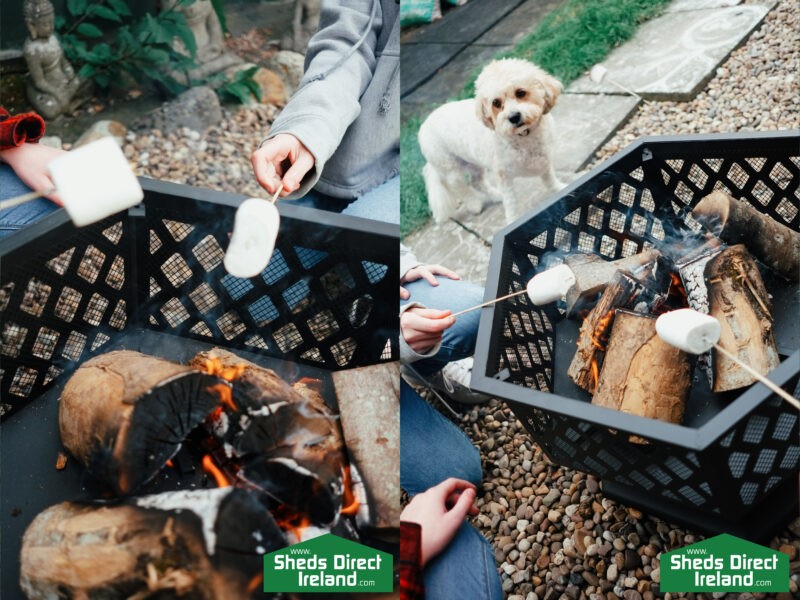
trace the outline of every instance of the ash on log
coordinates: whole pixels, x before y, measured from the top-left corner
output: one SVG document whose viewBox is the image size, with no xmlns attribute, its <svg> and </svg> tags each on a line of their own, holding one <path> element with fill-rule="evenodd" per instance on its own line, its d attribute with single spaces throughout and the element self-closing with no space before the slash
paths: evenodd
<svg viewBox="0 0 800 600">
<path fill-rule="evenodd" d="M 257 365 L 223 349 L 216 348 L 197 355 L 190 361 L 191 365 L 217 373 L 231 381 L 232 398 L 209 418 L 208 428 L 225 450 L 235 472 L 229 474 L 261 489 L 280 502 L 310 517 L 314 524 L 329 524 L 337 521 L 343 502 L 343 477 L 346 461 L 338 418 L 328 407 L 310 382 L 301 380 L 295 387 L 291 386 L 270 369 Z"/>
<path fill-rule="evenodd" d="M 596 255 L 582 254 L 574 254 L 566 257 L 564 262 L 572 271 L 575 276 L 575 283 L 571 286 L 566 295 L 567 314 L 572 315 L 578 311 L 594 304 L 598 297 L 613 278 L 615 273 L 619 270 L 628 270 L 638 277 L 638 270 L 645 265 L 652 263 L 660 256 L 660 252 L 653 247 L 631 256 L 613 261 L 606 261 Z"/>
<path fill-rule="evenodd" d="M 76 370 L 63 389 L 59 405 L 59 424 L 62 443 L 90 472 L 109 485 L 117 495 L 127 495 L 154 476 L 177 451 L 188 433 L 203 421 L 220 401 L 214 386 L 226 385 L 218 378 L 188 367 L 159 358 L 131 351 L 114 351 L 92 358 Z"/>
<path fill-rule="evenodd" d="M 398 528 L 401 513 L 399 472 L 400 456 L 399 413 L 399 391 L 400 372 L 399 363 L 396 362 L 334 372 L 333 377 L 344 435 L 348 450 L 359 470 L 370 498 L 370 521 L 368 525 L 377 528 Z"/>
<path fill-rule="evenodd" d="M 187 492 L 172 492 L 132 499 L 115 506 L 65 502 L 48 508 L 37 516 L 25 532 L 22 542 L 20 586 L 30 600 L 58 598 L 124 598 L 139 600 L 147 598 L 194 598 L 202 600 L 227 600 L 233 598 L 263 597 L 260 589 L 263 555 L 285 546 L 285 538 L 256 492 L 231 487 Z"/>
<path fill-rule="evenodd" d="M 693 215 L 710 228 L 723 240 L 731 244 L 746 243 L 749 251 L 765 263 L 792 281 L 797 281 L 800 276 L 800 234 L 757 210 L 747 202 L 737 200 L 723 191 L 716 191 L 701 200 L 692 210 Z"/>
<path fill-rule="evenodd" d="M 691 383 L 691 362 L 687 354 L 661 340 L 656 331 L 654 317 L 622 310 L 616 312 L 610 339 L 593 404 L 648 418 L 653 418 L 675 423 L 681 423 Z"/>
<path fill-rule="evenodd" d="M 774 338 L 769 296 L 755 262 L 744 246 L 740 244 L 724 250 L 708 262 L 705 267 L 705 278 L 709 299 L 709 314 L 720 322 L 721 334 L 718 344 L 763 375 L 777 367 L 780 361 Z M 719 392 L 741 388 L 752 384 L 757 380 L 737 364 L 719 353 L 715 353 L 713 363 L 714 380 L 712 391 Z"/>
</svg>

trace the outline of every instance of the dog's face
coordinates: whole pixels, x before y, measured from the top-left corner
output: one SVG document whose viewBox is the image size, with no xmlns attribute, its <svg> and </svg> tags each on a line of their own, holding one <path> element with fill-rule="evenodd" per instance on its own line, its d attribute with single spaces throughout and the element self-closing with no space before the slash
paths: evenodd
<svg viewBox="0 0 800 600">
<path fill-rule="evenodd" d="M 476 109 L 479 117 L 485 125 L 505 137 L 527 136 L 533 128 L 537 127 L 542 116 L 551 110 L 562 89 L 562 83 L 532 63 L 521 59 L 503 59 L 491 63 L 484 68 L 476 82 Z"/>
</svg>

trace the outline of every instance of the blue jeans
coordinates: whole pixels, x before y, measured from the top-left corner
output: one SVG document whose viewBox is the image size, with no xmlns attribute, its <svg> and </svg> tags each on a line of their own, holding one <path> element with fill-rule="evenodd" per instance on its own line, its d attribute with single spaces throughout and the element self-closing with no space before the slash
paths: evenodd
<svg viewBox="0 0 800 600">
<path fill-rule="evenodd" d="M 402 285 L 410 292 L 410 299 L 401 301 L 401 305 L 411 301 L 419 302 L 428 308 L 444 310 L 449 309 L 454 313 L 482 302 L 484 291 L 481 286 L 462 280 L 453 280 L 443 276 L 437 276 L 438 286 L 433 286 L 423 279 Z M 442 368 L 446 363 L 471 356 L 474 352 L 480 316 L 480 311 L 476 310 L 457 317 L 455 323 L 443 333 L 441 346 L 436 356 L 415 362 L 412 366 L 423 376 L 429 376 Z"/>
<path fill-rule="evenodd" d="M 405 381 L 401 380 L 400 407 L 400 435 L 401 443 L 400 485 L 412 496 L 433 486 L 450 477 L 462 478 L 479 487 L 482 473 L 479 453 L 462 431 L 422 399 Z M 465 599 L 478 598 L 492 600 L 503 598 L 493 550 L 484 537 L 465 521 L 447 547 L 426 566 L 423 574 L 427 597 L 433 599 Z"/>
<path fill-rule="evenodd" d="M 344 199 L 326 195 L 312 189 L 309 193 L 298 199 L 288 201 L 295 205 L 342 213 L 342 214 L 396 224 L 400 222 L 399 206 L 400 198 L 400 181 L 399 176 L 395 176 L 362 196 L 354 199 Z"/>
<path fill-rule="evenodd" d="M 11 208 L 0 210 L 0 238 L 8 235 L 36 221 L 59 208 L 56 204 L 45 198 L 39 198 Z M 30 188 L 19 179 L 9 165 L 0 163 L 0 199 L 9 199 L 30 192 Z"/>
</svg>

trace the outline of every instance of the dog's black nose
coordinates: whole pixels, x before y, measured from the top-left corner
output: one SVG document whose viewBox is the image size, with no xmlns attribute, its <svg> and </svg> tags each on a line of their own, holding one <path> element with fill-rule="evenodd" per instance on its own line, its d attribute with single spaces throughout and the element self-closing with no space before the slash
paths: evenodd
<svg viewBox="0 0 800 600">
<path fill-rule="evenodd" d="M 516 125 L 520 124 L 521 120 L 521 113 L 519 112 L 514 112 L 509 115 L 508 119 L 512 124 Z"/>
</svg>

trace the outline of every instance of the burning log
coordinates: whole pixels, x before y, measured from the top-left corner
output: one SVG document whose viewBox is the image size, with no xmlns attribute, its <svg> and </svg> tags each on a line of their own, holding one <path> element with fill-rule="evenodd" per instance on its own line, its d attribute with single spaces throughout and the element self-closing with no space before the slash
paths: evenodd
<svg viewBox="0 0 800 600">
<path fill-rule="evenodd" d="M 220 461 L 231 477 L 262 490 L 294 511 L 308 515 L 314 524 L 329 524 L 336 521 L 342 508 L 344 490 L 343 479 L 346 462 L 338 420 L 309 382 L 304 381 L 295 388 L 284 381 L 273 371 L 245 360 L 227 351 L 218 348 L 197 355 L 190 361 L 191 365 L 216 373 L 231 381 L 232 395 L 230 401 L 224 403 L 208 418 L 208 428 L 225 452 Z"/>
<path fill-rule="evenodd" d="M 370 525 L 379 528 L 398 528 L 400 511 L 399 453 L 400 449 L 399 422 L 399 363 L 391 363 L 334 372 L 333 377 L 345 440 L 350 454 L 360 472 L 370 496 Z"/>
<path fill-rule="evenodd" d="M 591 393 L 595 392 L 616 309 L 631 309 L 640 312 L 656 311 L 668 296 L 671 283 L 671 277 L 664 260 L 660 258 L 652 264 L 652 268 L 640 269 L 638 277 L 627 271 L 617 271 L 595 306 L 584 319 L 578 339 L 578 348 L 569 367 L 567 374 L 578 386 Z"/>
<path fill-rule="evenodd" d="M 593 304 L 599 295 L 611 281 L 618 270 L 626 270 L 632 272 L 636 277 L 639 268 L 655 261 L 660 255 L 658 250 L 651 248 L 637 254 L 611 262 L 605 261 L 596 255 L 576 254 L 566 257 L 565 263 L 575 275 L 575 283 L 571 286 L 566 295 L 567 314 L 572 315 L 589 305 Z"/>
<path fill-rule="evenodd" d="M 709 292 L 709 314 L 717 319 L 721 325 L 720 346 L 763 375 L 777 367 L 780 361 L 774 338 L 769 296 L 755 262 L 743 245 L 736 245 L 726 249 L 708 262 L 705 268 L 705 279 Z M 713 367 L 714 375 L 713 390 L 718 392 L 741 388 L 752 384 L 757 380 L 738 365 L 719 353 L 714 356 Z"/>
<path fill-rule="evenodd" d="M 286 545 L 283 535 L 256 493 L 234 488 L 224 488 L 187 492 L 172 492 L 132 499 L 115 506 L 65 502 L 51 507 L 39 514 L 26 531 L 22 540 L 20 586 L 30 600 L 57 598 L 124 598 L 142 600 L 146 598 L 195 598 L 203 600 L 227 600 L 231 598 L 261 597 L 259 587 L 264 555 Z"/>
<path fill-rule="evenodd" d="M 130 351 L 115 351 L 98 356 L 84 363 L 72 376 L 65 386 L 60 398 L 59 419 L 61 438 L 64 445 L 90 472 L 109 485 L 117 495 L 127 495 L 154 476 L 177 451 L 188 433 L 203 421 L 220 401 L 215 386 L 226 386 L 218 378 L 166 360 Z"/>
<path fill-rule="evenodd" d="M 757 210 L 748 203 L 737 200 L 722 191 L 716 191 L 701 200 L 692 211 L 693 215 L 701 220 L 705 220 L 719 237 L 730 244 L 737 244 L 746 242 L 749 250 L 768 265 L 791 280 L 796 282 L 800 276 L 800 234 Z"/>
<path fill-rule="evenodd" d="M 656 318 L 619 309 L 616 314 L 610 340 L 596 392 L 591 403 L 631 414 L 677 423 L 681 422 L 691 383 L 691 363 L 687 354 L 663 341 L 656 333 Z"/>
</svg>

